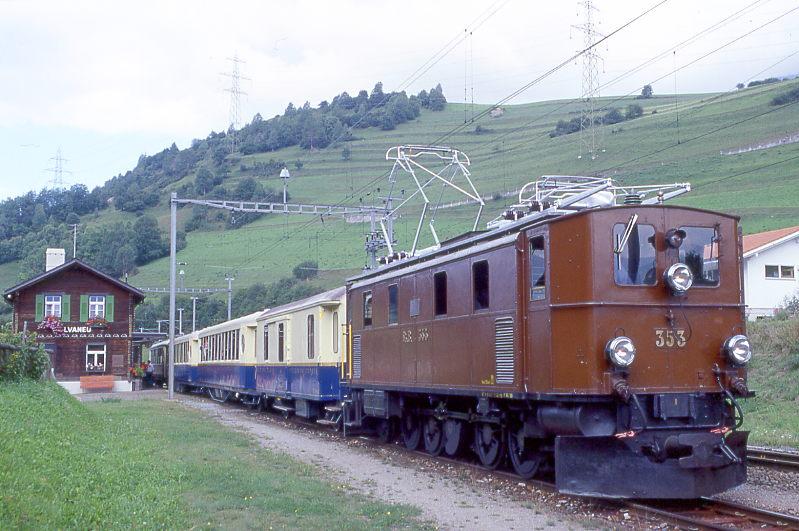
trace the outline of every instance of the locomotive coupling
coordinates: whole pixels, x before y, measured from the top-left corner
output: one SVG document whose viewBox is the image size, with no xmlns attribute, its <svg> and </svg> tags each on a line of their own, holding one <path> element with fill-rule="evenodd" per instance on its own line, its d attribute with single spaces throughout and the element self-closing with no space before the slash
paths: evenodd
<svg viewBox="0 0 799 531">
<path fill-rule="evenodd" d="M 620 400 L 621 400 L 625 403 L 629 402 L 631 395 L 631 390 L 628 382 L 623 378 L 618 377 L 614 377 L 612 381 L 613 389 L 614 394 L 618 396 Z"/>
<path fill-rule="evenodd" d="M 738 395 L 744 397 L 750 397 L 750 392 L 746 383 L 744 379 L 740 377 L 735 377 L 730 380 L 730 387 L 733 392 Z"/>
</svg>

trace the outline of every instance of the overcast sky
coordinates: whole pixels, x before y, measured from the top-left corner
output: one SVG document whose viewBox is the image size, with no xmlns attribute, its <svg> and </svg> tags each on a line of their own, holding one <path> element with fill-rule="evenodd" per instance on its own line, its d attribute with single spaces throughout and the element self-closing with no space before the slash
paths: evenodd
<svg viewBox="0 0 799 531">
<path fill-rule="evenodd" d="M 492 104 L 582 49 L 583 35 L 571 27 L 586 22 L 577 2 L 489 1 L 438 1 L 199 2 L 51 2 L 0 0 L 0 199 L 47 187 L 54 156 L 61 147 L 67 184 L 79 182 L 92 187 L 133 167 L 141 153 L 153 154 L 176 142 L 181 149 L 212 131 L 225 129 L 229 121 L 229 78 L 221 74 L 232 69 L 228 57 L 240 56 L 243 77 L 242 120 L 248 122 L 256 112 L 267 118 L 283 111 L 288 103 L 315 105 L 345 90 L 353 95 L 381 80 L 386 91 L 405 88 L 411 94 L 440 82 L 449 101 L 463 101 L 465 57 L 472 56 L 475 101 Z M 765 68 L 799 51 L 799 11 L 795 0 L 670 0 L 611 38 L 598 49 L 604 58 L 599 79 L 603 84 L 665 51 L 666 57 L 602 90 L 605 95 L 626 94 L 703 55 L 781 15 L 785 16 L 676 74 L 677 92 L 725 91 L 750 78 L 799 73 L 799 52 L 761 74 Z M 511 104 L 580 96 L 581 64 L 578 60 L 516 97 Z M 600 32 L 607 34 L 658 2 L 595 0 Z M 462 42 L 410 86 L 402 85 L 415 71 L 477 19 L 469 45 Z M 742 9 L 741 15 L 673 52 L 676 45 Z M 654 84 L 655 93 L 673 93 L 676 79 L 672 75 Z"/>
</svg>

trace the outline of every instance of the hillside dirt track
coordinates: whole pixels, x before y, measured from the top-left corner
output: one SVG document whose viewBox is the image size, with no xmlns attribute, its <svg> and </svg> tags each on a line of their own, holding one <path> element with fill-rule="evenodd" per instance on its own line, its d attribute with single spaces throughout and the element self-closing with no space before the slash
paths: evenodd
<svg viewBox="0 0 799 531">
<path fill-rule="evenodd" d="M 609 521 L 594 518 L 590 504 L 531 488 L 522 484 L 471 475 L 456 467 L 394 449 L 391 445 L 374 446 L 357 437 L 343 439 L 337 434 L 316 428 L 287 425 L 280 420 L 234 405 L 222 405 L 197 397 L 181 395 L 176 399 L 186 406 L 203 411 L 224 425 L 251 434 L 264 447 L 290 456 L 320 469 L 323 477 L 340 488 L 350 489 L 382 501 L 416 506 L 421 512 L 421 519 L 438 529 L 575 529 L 605 527 Z"/>
</svg>

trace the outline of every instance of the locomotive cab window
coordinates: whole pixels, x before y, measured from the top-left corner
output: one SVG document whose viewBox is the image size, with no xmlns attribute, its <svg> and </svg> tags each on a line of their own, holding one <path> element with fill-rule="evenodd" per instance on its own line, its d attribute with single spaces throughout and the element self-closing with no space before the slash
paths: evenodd
<svg viewBox="0 0 799 531">
<path fill-rule="evenodd" d="M 700 227 L 684 226 L 679 228 L 684 231 L 686 235 L 682 244 L 679 249 L 679 261 L 689 266 L 694 277 L 693 285 L 703 287 L 714 287 L 719 285 L 719 236 L 717 230 L 711 227 Z"/>
<path fill-rule="evenodd" d="M 372 291 L 367 291 L 363 293 L 363 326 L 372 326 Z"/>
<path fill-rule="evenodd" d="M 388 302 L 389 306 L 388 311 L 388 324 L 398 324 L 398 284 L 393 284 L 388 286 Z"/>
<path fill-rule="evenodd" d="M 447 315 L 447 276 L 445 271 L 435 273 L 433 277 L 434 283 L 434 311 L 436 316 Z"/>
<path fill-rule="evenodd" d="M 475 262 L 472 267 L 473 285 L 473 306 L 475 311 L 489 308 L 489 265 L 487 261 L 483 261 Z"/>
<path fill-rule="evenodd" d="M 546 297 L 546 265 L 545 244 L 543 235 L 533 238 L 530 242 L 530 256 L 531 292 L 530 297 L 532 301 L 544 300 Z"/>
<path fill-rule="evenodd" d="M 651 225 L 635 223 L 636 218 L 631 218 L 628 223 L 618 223 L 613 226 L 614 262 L 614 275 L 616 284 L 625 286 L 646 285 L 650 286 L 657 284 L 656 263 L 656 247 L 655 228 Z"/>
</svg>

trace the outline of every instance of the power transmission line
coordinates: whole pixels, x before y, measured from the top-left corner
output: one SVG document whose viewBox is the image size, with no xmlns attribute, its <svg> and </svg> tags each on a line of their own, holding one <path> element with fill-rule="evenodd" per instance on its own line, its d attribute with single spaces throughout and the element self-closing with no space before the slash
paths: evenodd
<svg viewBox="0 0 799 531">
<path fill-rule="evenodd" d="M 71 172 L 63 169 L 63 163 L 69 161 L 63 157 L 60 146 L 57 150 L 55 157 L 52 157 L 48 160 L 53 161 L 53 167 L 44 170 L 53 173 L 52 179 L 48 182 L 52 184 L 54 189 L 65 188 L 65 181 L 63 175 L 65 173 L 71 174 Z"/>
<path fill-rule="evenodd" d="M 594 15 L 599 11 L 591 0 L 583 0 L 577 4 L 583 7 L 585 22 L 572 27 L 583 33 L 583 46 L 586 51 L 582 56 L 582 89 L 583 107 L 580 120 L 580 128 L 579 132 L 581 140 L 579 158 L 586 156 L 592 160 L 596 159 L 600 150 L 600 136 L 602 132 L 601 124 L 596 124 L 597 116 L 595 109 L 595 101 L 599 96 L 599 69 L 598 64 L 603 60 L 594 44 L 598 37 L 603 37 L 595 28 Z"/>
<path fill-rule="evenodd" d="M 237 132 L 241 126 L 241 96 L 248 94 L 240 89 L 241 80 L 250 80 L 249 78 L 241 76 L 238 65 L 246 63 L 236 55 L 231 58 L 226 59 L 232 63 L 231 72 L 221 74 L 231 79 L 231 87 L 223 90 L 230 93 L 228 139 L 230 152 L 233 153 L 238 149 L 237 138 Z"/>
</svg>

